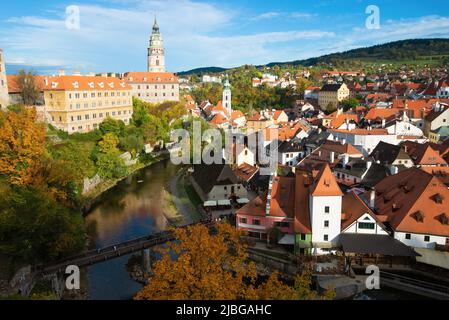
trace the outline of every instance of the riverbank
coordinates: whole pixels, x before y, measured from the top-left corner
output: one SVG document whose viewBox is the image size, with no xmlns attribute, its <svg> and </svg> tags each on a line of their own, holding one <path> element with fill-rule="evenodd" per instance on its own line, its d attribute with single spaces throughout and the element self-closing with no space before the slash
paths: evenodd
<svg viewBox="0 0 449 320">
<path fill-rule="evenodd" d="M 188 183 L 186 173 L 187 175 L 187 168 L 181 168 L 175 176 L 171 180 L 168 186 L 172 202 L 176 209 L 184 218 L 183 225 L 190 224 L 201 221 L 203 218 L 200 207 L 201 201 L 192 186 Z"/>
</svg>

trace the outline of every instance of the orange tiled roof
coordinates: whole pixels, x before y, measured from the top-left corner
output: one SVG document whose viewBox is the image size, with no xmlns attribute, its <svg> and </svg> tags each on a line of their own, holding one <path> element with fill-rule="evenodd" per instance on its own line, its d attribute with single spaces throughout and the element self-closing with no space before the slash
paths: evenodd
<svg viewBox="0 0 449 320">
<path fill-rule="evenodd" d="M 172 84 L 178 83 L 178 77 L 171 73 L 165 72 L 161 73 L 151 72 L 129 72 L 125 74 L 124 81 L 131 83 L 168 83 Z"/>
<path fill-rule="evenodd" d="M 436 235 L 447 237 L 449 236 L 449 225 L 442 223 L 443 215 L 449 216 L 449 190 L 439 178 L 417 168 L 412 168 L 403 171 L 397 174 L 386 178 L 376 185 L 376 214 L 388 216 L 388 221 L 391 227 L 396 231 L 412 233 Z"/>
<path fill-rule="evenodd" d="M 294 208 L 295 194 L 295 179 L 288 177 L 277 177 L 274 178 L 271 196 L 270 209 L 270 216 L 279 217 L 294 218 L 295 212 Z"/>
<path fill-rule="evenodd" d="M 399 114 L 401 110 L 397 109 L 399 108 L 380 109 L 382 108 L 371 108 L 365 116 L 364 118 L 367 120 L 375 121 L 376 120 L 382 119 L 386 119 Z"/>
<path fill-rule="evenodd" d="M 370 130 L 366 129 L 362 129 L 344 130 L 336 129 L 332 129 L 329 131 L 333 132 L 350 134 L 359 135 L 387 135 L 389 134 L 387 130 L 385 129 L 372 129 Z"/>
<path fill-rule="evenodd" d="M 338 128 L 342 125 L 347 121 L 353 121 L 358 122 L 358 118 L 357 114 L 347 113 L 339 114 L 337 110 L 335 112 L 325 118 L 331 120 L 330 128 Z"/>
<path fill-rule="evenodd" d="M 209 122 L 209 123 L 217 125 L 222 125 L 220 124 L 228 123 L 229 121 L 227 118 L 220 113 L 217 113 Z"/>
<path fill-rule="evenodd" d="M 258 216 L 262 217 L 266 216 L 266 212 L 267 194 L 265 193 L 264 195 L 256 197 L 256 198 L 241 208 L 236 211 L 237 216 L 238 215 L 243 215 Z"/>
<path fill-rule="evenodd" d="M 311 194 L 314 196 L 342 196 L 343 194 L 328 164 L 326 163 L 319 173 L 315 182 L 312 188 Z"/>
<path fill-rule="evenodd" d="M 342 214 L 342 230 L 344 230 L 352 225 L 356 221 L 366 213 L 368 213 L 371 217 L 375 219 L 378 224 L 385 228 L 380 220 L 374 213 L 358 195 L 354 192 L 350 192 L 343 197 L 342 202 L 342 212 L 345 214 Z"/>
<path fill-rule="evenodd" d="M 120 79 L 112 77 L 101 77 L 79 76 L 60 76 L 56 77 L 46 77 L 46 82 L 43 90 L 67 90 L 71 91 L 80 90 L 130 90 L 131 88 L 126 82 Z"/>
<path fill-rule="evenodd" d="M 305 234 L 311 234 L 311 227 L 309 205 L 309 187 L 311 182 L 311 178 L 307 173 L 297 172 L 295 179 L 295 217 L 294 226 L 295 232 Z"/>
<path fill-rule="evenodd" d="M 406 152 L 410 157 L 413 161 L 415 165 L 446 165 L 446 161 L 442 158 L 437 150 L 433 149 L 430 143 L 426 143 L 422 144 L 411 141 L 402 142 Z"/>
<path fill-rule="evenodd" d="M 8 92 L 11 93 L 20 93 L 21 89 L 17 81 L 18 76 L 16 75 L 7 75 Z M 35 76 L 36 85 L 40 90 L 42 92 L 45 86 L 45 77 L 43 76 Z"/>
</svg>

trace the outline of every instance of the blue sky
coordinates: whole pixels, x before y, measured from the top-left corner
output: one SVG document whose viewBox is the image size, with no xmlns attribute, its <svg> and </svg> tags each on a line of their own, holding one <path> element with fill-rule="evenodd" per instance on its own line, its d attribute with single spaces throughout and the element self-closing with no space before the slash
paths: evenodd
<svg viewBox="0 0 449 320">
<path fill-rule="evenodd" d="M 449 38 L 449 7 L 445 0 L 409 1 L 385 0 L 324 0 L 320 1 L 288 0 L 277 1 L 251 0 L 209 1 L 201 0 L 99 0 L 63 1 L 49 0 L 15 0 L 2 3 L 0 14 L 0 46 L 5 52 L 8 74 L 23 66 L 45 73 L 51 73 L 60 68 L 85 72 L 121 72 L 146 70 L 146 49 L 155 13 L 165 40 L 168 70 L 175 72 L 206 66 L 232 67 L 247 64 L 263 64 L 275 61 L 288 61 L 403 39 L 441 37 Z M 80 8 L 80 30 L 70 30 L 65 27 L 66 6 L 75 5 Z M 368 16 L 365 12 L 368 5 L 377 5 L 380 10 L 380 29 L 369 30 L 364 26 Z"/>
</svg>

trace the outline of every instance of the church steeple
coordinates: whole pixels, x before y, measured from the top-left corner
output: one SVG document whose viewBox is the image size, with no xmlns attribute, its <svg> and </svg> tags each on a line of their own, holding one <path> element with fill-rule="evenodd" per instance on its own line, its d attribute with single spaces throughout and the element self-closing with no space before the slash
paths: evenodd
<svg viewBox="0 0 449 320">
<path fill-rule="evenodd" d="M 148 50 L 148 72 L 165 72 L 165 52 L 163 39 L 160 30 L 159 26 L 157 22 L 156 16 L 155 16 L 153 25 L 152 32 L 150 39 L 150 44 Z"/>
<path fill-rule="evenodd" d="M 155 14 L 153 28 L 153 33 L 160 33 L 159 26 L 157 22 L 157 18 Z"/>
<path fill-rule="evenodd" d="M 230 115 L 232 112 L 232 99 L 231 84 L 230 84 L 228 76 L 227 75 L 224 84 L 223 97 L 222 101 L 223 107 L 225 107 L 228 111 Z"/>
</svg>

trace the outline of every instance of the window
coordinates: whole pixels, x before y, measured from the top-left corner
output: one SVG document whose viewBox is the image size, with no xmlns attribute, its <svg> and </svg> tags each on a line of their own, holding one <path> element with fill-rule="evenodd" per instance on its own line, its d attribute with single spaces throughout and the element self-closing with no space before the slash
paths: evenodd
<svg viewBox="0 0 449 320">
<path fill-rule="evenodd" d="M 288 228 L 290 226 L 289 222 L 275 222 L 275 226 L 277 227 L 284 228 Z"/>
<path fill-rule="evenodd" d="M 306 234 L 301 234 L 300 237 L 301 241 L 305 241 L 306 239 Z"/>
<path fill-rule="evenodd" d="M 424 236 L 424 241 L 426 242 L 430 242 L 430 236 Z"/>
<path fill-rule="evenodd" d="M 328 235 L 324 235 L 324 241 L 329 241 L 329 236 Z"/>
<path fill-rule="evenodd" d="M 406 240 L 410 240 L 411 238 L 411 234 L 405 234 L 405 238 Z"/>
<path fill-rule="evenodd" d="M 361 229 L 370 230 L 374 230 L 375 228 L 375 224 L 373 223 L 361 222 L 359 223 L 358 224 L 358 228 Z"/>
<path fill-rule="evenodd" d="M 260 226 L 260 220 L 256 219 L 253 220 L 253 225 Z"/>
<path fill-rule="evenodd" d="M 241 218 L 239 219 L 240 223 L 245 224 L 247 223 L 247 218 Z"/>
<path fill-rule="evenodd" d="M 326 214 L 330 213 L 330 207 L 329 206 L 325 206 L 325 213 L 328 213 Z"/>
<path fill-rule="evenodd" d="M 327 220 L 325 221 L 324 222 L 324 226 L 325 228 L 329 228 L 329 221 Z"/>
</svg>

